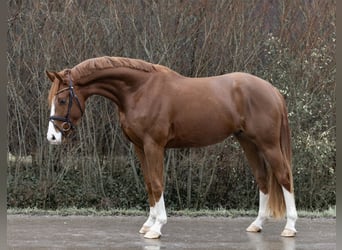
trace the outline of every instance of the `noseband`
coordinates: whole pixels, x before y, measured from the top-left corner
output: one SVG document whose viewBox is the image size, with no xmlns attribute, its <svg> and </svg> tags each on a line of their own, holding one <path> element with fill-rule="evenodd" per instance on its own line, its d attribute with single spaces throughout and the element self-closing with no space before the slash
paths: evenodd
<svg viewBox="0 0 342 250">
<path fill-rule="evenodd" d="M 66 136 L 66 134 L 70 129 L 74 129 L 75 127 L 72 123 L 69 116 L 70 116 L 71 109 L 73 104 L 74 99 L 81 113 L 82 116 L 84 114 L 83 113 L 80 102 L 77 96 L 74 91 L 73 83 L 70 76 L 70 72 L 68 75 L 69 82 L 69 86 L 58 91 L 55 95 L 56 96 L 57 96 L 61 93 L 67 91 L 69 91 L 69 98 L 67 114 L 63 117 L 64 116 L 50 116 L 49 119 L 57 129 L 61 132 L 63 136 Z M 59 121 L 63 122 L 61 126 L 62 127 L 57 126 L 54 121 Z"/>
</svg>

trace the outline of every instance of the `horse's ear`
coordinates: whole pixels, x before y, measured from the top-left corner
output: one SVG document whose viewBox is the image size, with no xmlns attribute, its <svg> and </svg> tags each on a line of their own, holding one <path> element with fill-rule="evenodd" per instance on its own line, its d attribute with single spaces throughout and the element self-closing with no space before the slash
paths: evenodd
<svg viewBox="0 0 342 250">
<path fill-rule="evenodd" d="M 52 83 L 54 81 L 55 77 L 55 76 L 51 71 L 50 73 L 47 69 L 46 72 L 46 73 L 48 77 L 51 81 Z"/>
<path fill-rule="evenodd" d="M 49 78 L 53 83 L 56 78 L 61 82 L 63 82 L 63 80 L 60 75 L 56 72 L 52 71 L 51 72 L 46 70 L 46 73 Z"/>
</svg>

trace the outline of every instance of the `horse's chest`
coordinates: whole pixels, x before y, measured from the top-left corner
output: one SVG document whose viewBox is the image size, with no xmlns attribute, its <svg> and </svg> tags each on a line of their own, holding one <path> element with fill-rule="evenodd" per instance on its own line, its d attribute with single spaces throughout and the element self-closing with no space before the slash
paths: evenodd
<svg viewBox="0 0 342 250">
<path fill-rule="evenodd" d="M 126 116 L 124 113 L 120 113 L 119 118 L 120 116 L 120 121 L 121 127 L 123 132 L 127 138 L 129 140 L 135 144 L 139 145 L 140 144 L 142 143 L 141 136 L 139 136 L 139 129 L 138 129 L 134 126 L 134 122 L 130 121 Z"/>
</svg>

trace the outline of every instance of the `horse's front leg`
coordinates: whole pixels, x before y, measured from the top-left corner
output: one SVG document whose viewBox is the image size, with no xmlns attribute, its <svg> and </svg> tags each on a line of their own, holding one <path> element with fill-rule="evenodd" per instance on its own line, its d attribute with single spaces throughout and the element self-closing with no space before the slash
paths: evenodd
<svg viewBox="0 0 342 250">
<path fill-rule="evenodd" d="M 146 238 L 153 239 L 157 239 L 162 235 L 161 233 L 161 229 L 163 225 L 167 223 L 167 217 L 164 203 L 163 194 L 161 194 L 160 200 L 156 201 L 154 205 L 150 205 L 150 214 L 147 220 L 139 232 L 141 233 L 145 233 L 144 236 Z"/>
<path fill-rule="evenodd" d="M 164 148 L 160 147 L 153 143 L 149 143 L 144 146 L 144 149 L 142 149 L 135 147 L 137 155 L 141 163 L 142 168 L 147 192 L 148 192 L 148 196 L 150 208 L 150 213 L 148 218 L 140 230 L 139 233 L 145 234 L 144 237 L 153 239 L 161 237 L 161 229 L 163 225 L 167 222 L 167 217 L 164 203 L 163 192 L 163 168 Z"/>
</svg>

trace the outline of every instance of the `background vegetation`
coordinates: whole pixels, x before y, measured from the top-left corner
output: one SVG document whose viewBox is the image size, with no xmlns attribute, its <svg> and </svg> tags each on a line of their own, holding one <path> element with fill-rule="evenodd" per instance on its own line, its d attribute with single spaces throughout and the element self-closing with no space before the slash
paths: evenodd
<svg viewBox="0 0 342 250">
<path fill-rule="evenodd" d="M 7 185 L 9 207 L 34 207 L 48 209 L 67 207 L 89 207 L 101 209 L 123 208 L 146 209 L 147 199 L 138 162 L 130 145 L 121 132 L 114 104 L 102 97 L 92 97 L 77 132 L 77 140 L 70 144 L 56 147 L 47 144 L 46 137 L 49 112 L 47 102 L 47 95 L 50 85 L 45 73 L 46 69 L 59 70 L 73 66 L 88 58 L 105 55 L 138 58 L 165 65 L 184 75 L 195 77 L 216 75 L 236 71 L 250 72 L 271 82 L 285 95 L 288 104 L 290 125 L 292 130 L 293 170 L 297 205 L 299 209 L 322 210 L 335 205 L 336 133 L 335 97 L 336 1 L 328 0 L 251 0 L 247 1 L 229 0 L 206 1 L 202 0 L 170 0 L 92 1 L 81 0 L 55 1 L 43 0 L 31 1 L 9 0 L 8 41 L 8 117 L 9 163 Z M 231 137 L 221 143 L 210 147 L 195 149 L 167 150 L 165 160 L 166 207 L 174 209 L 247 209 L 256 208 L 258 204 L 258 191 L 249 167 L 239 146 Z"/>
</svg>

